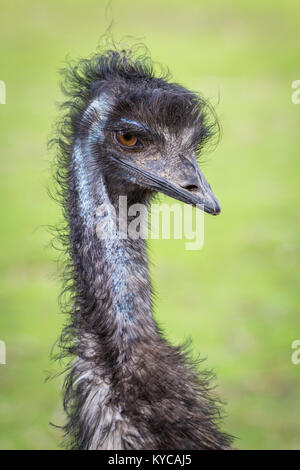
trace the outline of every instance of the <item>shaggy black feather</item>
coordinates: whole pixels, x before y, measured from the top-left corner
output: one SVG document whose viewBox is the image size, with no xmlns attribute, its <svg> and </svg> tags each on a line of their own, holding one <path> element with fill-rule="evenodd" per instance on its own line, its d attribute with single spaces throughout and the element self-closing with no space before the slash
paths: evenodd
<svg viewBox="0 0 300 470">
<path fill-rule="evenodd" d="M 174 83 L 170 83 L 168 73 L 156 78 L 151 60 L 145 55 L 133 50 L 107 50 L 70 66 L 63 71 L 65 78 L 63 90 L 68 98 L 63 105 L 65 112 L 57 130 L 58 157 L 56 178 L 58 183 L 58 194 L 66 224 L 60 231 L 60 239 L 65 250 L 64 293 L 68 298 L 63 310 L 67 313 L 67 322 L 60 339 L 60 357 L 72 357 L 64 385 L 64 406 L 67 417 L 65 432 L 65 447 L 76 449 L 230 449 L 232 438 L 218 429 L 221 413 L 220 402 L 214 395 L 209 384 L 211 373 L 198 371 L 199 361 L 193 361 L 185 348 L 170 345 L 152 317 L 152 298 L 145 242 L 141 239 L 116 241 L 112 252 L 107 253 L 107 245 L 97 237 L 95 230 L 96 216 L 91 213 L 92 229 L 87 223 L 82 213 L 78 172 L 74 159 L 76 141 L 87 150 L 82 161 L 89 181 L 93 209 L 103 202 L 104 188 L 114 206 L 119 195 L 126 194 L 130 202 L 149 203 L 156 190 L 140 179 L 138 183 L 131 182 L 132 173 L 124 176 L 123 153 L 114 146 L 111 135 L 118 130 L 133 132 L 129 124 L 120 124 L 121 117 L 140 122 L 148 129 L 147 136 L 141 135 L 163 155 L 170 135 L 179 140 L 184 129 L 192 129 L 190 140 L 185 144 L 185 151 L 199 152 L 213 134 L 215 123 L 211 122 L 209 109 L 205 102 L 195 94 Z M 103 96 L 112 97 L 103 127 L 96 110 L 84 117 L 88 107 L 96 98 Z M 99 122 L 99 130 L 105 134 L 105 140 L 89 143 L 90 130 L 95 122 Z M 122 314 L 120 291 L 132 293 L 131 309 Z M 133 162 L 147 157 L 147 150 L 142 157 L 132 152 Z M 120 287 L 116 288 L 116 280 L 120 278 Z M 122 280 L 123 271 L 129 274 Z"/>
</svg>

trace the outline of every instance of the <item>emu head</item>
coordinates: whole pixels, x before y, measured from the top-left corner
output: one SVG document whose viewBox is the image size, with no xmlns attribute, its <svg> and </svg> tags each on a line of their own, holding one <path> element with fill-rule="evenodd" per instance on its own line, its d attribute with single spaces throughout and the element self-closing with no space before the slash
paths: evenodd
<svg viewBox="0 0 300 470">
<path fill-rule="evenodd" d="M 126 188 L 138 187 L 150 192 L 160 192 L 186 203 L 201 206 L 205 212 L 215 215 L 220 212 L 220 204 L 197 164 L 196 158 L 211 133 L 211 127 L 207 122 L 207 106 L 197 95 L 174 83 L 168 83 L 165 79 L 155 78 L 151 70 L 144 61 L 134 61 L 125 53 L 110 52 L 105 56 L 99 56 L 94 63 L 94 76 L 90 84 L 91 96 L 83 114 L 81 129 L 84 133 L 89 128 L 89 136 L 93 141 L 94 154 L 110 186 Z"/>
</svg>

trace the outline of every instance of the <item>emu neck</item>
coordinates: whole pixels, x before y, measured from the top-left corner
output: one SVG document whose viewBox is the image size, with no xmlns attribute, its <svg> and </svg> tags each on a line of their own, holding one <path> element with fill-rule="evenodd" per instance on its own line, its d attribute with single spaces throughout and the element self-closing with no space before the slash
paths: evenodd
<svg viewBox="0 0 300 470">
<path fill-rule="evenodd" d="M 79 356 L 86 356 L 86 349 L 95 350 L 101 343 L 101 349 L 106 348 L 111 361 L 111 353 L 118 362 L 122 359 L 128 360 L 135 344 L 140 343 L 144 336 L 148 338 L 156 334 L 156 326 L 153 320 L 151 310 L 151 290 L 147 262 L 145 240 L 141 239 L 122 238 L 114 229 L 120 223 L 119 204 L 119 196 L 123 195 L 114 186 L 114 191 L 110 190 L 104 176 L 95 163 L 92 151 L 86 152 L 78 140 L 74 148 L 72 166 L 73 187 L 70 192 L 71 215 L 70 219 L 73 260 L 75 268 L 78 300 L 76 321 L 79 333 Z M 135 202 L 147 203 L 145 195 L 133 187 L 127 194 L 129 205 Z"/>
</svg>

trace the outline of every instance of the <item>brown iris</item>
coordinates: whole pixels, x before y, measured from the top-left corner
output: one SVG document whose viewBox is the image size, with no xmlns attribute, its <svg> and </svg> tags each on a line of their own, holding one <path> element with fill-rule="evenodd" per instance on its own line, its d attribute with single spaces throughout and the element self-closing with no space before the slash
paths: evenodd
<svg viewBox="0 0 300 470">
<path fill-rule="evenodd" d="M 128 133 L 118 132 L 116 133 L 116 137 L 118 141 L 122 146 L 129 147 L 134 147 L 136 144 L 138 140 L 137 137 L 132 134 Z"/>
</svg>

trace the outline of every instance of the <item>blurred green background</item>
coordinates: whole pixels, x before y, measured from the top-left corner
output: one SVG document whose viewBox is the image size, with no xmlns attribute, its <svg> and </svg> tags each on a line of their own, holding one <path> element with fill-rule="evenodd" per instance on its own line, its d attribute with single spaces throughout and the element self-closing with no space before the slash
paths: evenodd
<svg viewBox="0 0 300 470">
<path fill-rule="evenodd" d="M 117 40 L 128 34 L 143 41 L 149 48 L 154 59 L 169 66 L 175 80 L 200 92 L 215 105 L 223 127 L 223 137 L 216 151 L 207 156 L 203 169 L 221 202 L 223 211 L 218 218 L 205 216 L 205 245 L 202 251 L 185 251 L 183 241 L 151 241 L 154 285 L 158 296 L 156 317 L 174 343 L 193 338 L 193 352 L 208 356 L 206 366 L 214 369 L 218 379 L 218 392 L 228 402 L 224 429 L 238 437 L 236 446 L 243 449 L 300 448 L 300 367 L 291 363 L 291 342 L 300 337 L 299 322 L 299 234 L 300 106 L 291 103 L 292 81 L 300 78 L 299 48 L 300 4 L 296 1 L 198 1 L 188 0 L 114 1 L 106 14 L 106 2 L 54 0 L 41 1 L 25 0 L 0 3 L 0 80 L 5 81 L 7 89 L 6 105 L 0 105 L 1 195 L 1 300 L 0 339 L 6 342 L 8 364 L 0 366 L 0 449 L 56 449 L 62 439 L 59 430 L 49 426 L 49 421 L 61 424 L 64 418 L 61 408 L 61 379 L 44 382 L 48 370 L 59 370 L 59 365 L 50 364 L 49 352 L 64 323 L 57 302 L 60 286 L 56 274 L 56 254 L 48 245 L 51 237 L 44 226 L 54 224 L 60 219 L 59 207 L 47 196 L 47 188 L 51 183 L 50 163 L 53 157 L 45 148 L 52 124 L 57 115 L 56 102 L 61 100 L 58 71 L 68 54 L 74 58 L 92 53 L 113 16 L 114 20 L 113 33 Z"/>
</svg>

